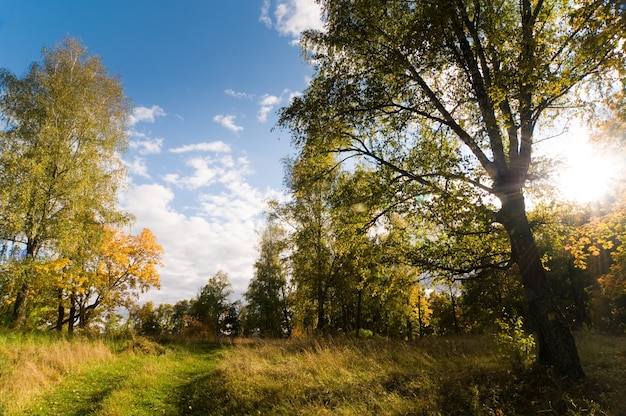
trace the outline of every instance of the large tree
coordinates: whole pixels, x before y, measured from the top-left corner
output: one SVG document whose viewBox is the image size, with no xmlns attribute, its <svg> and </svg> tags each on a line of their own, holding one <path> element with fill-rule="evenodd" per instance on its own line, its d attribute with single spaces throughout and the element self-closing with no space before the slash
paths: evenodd
<svg viewBox="0 0 626 416">
<path fill-rule="evenodd" d="M 524 191 L 531 169 L 536 132 L 543 121 L 547 124 L 565 108 L 600 97 L 600 89 L 585 88 L 584 94 L 576 94 L 586 87 L 607 86 L 625 61 L 619 47 L 622 32 L 619 6 L 612 1 L 522 0 L 453 0 L 431 1 L 407 0 L 319 0 L 325 12 L 325 30 L 306 32 L 302 44 L 316 66 L 316 74 L 308 90 L 281 113 L 281 124 L 291 128 L 296 145 L 369 158 L 383 172 L 394 172 L 393 185 L 401 192 L 395 193 L 410 209 L 441 213 L 453 209 L 455 214 L 475 213 L 486 226 L 484 231 L 504 229 L 510 241 L 512 259 L 519 269 L 528 311 L 537 331 L 540 360 L 564 374 L 580 378 L 583 374 L 574 339 L 550 289 L 527 216 Z M 440 214 L 453 223 L 463 223 L 462 218 Z"/>
<path fill-rule="evenodd" d="M 91 224 L 103 231 L 102 223 L 118 223 L 124 218 L 116 206 L 116 196 L 123 169 L 118 156 L 125 147 L 127 139 L 125 126 L 130 106 L 119 79 L 109 75 L 98 57 L 87 55 L 85 47 L 75 40 L 67 39 L 55 47 L 43 49 L 41 62 L 33 63 L 24 77 L 18 77 L 5 70 L 0 70 L 0 116 L 4 124 L 0 130 L 0 238 L 24 259 L 31 262 L 42 257 L 50 257 L 69 246 L 68 240 L 78 240 L 83 231 L 90 233 L 95 229 L 85 224 Z M 26 267 L 20 277 L 19 289 L 15 295 L 13 319 L 16 326 L 20 326 L 26 318 L 28 296 L 33 282 L 32 268 Z"/>
</svg>

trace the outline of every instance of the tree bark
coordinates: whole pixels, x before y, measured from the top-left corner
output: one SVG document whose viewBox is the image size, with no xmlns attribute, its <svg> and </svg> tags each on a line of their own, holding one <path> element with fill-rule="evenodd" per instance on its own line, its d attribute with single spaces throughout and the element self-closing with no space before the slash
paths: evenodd
<svg viewBox="0 0 626 416">
<path fill-rule="evenodd" d="M 71 334 L 74 332 L 74 326 L 76 319 L 76 303 L 74 295 L 71 295 L 71 305 L 69 310 L 68 325 L 68 333 Z"/>
<path fill-rule="evenodd" d="M 55 329 L 60 332 L 62 331 L 64 320 L 65 313 L 65 309 L 63 304 L 62 301 L 63 295 L 63 291 L 59 289 L 58 297 L 59 303 L 58 305 L 57 320 Z"/>
<path fill-rule="evenodd" d="M 526 214 L 524 199 L 521 191 L 502 197 L 503 205 L 500 211 L 500 221 L 507 231 L 511 244 L 513 258 L 519 268 L 525 294 L 529 317 L 536 328 L 539 350 L 538 355 L 539 361 L 552 367 L 560 374 L 577 378 L 585 377 L 580 362 L 575 340 L 563 314 L 559 309 L 555 298 L 550 288 Z"/>
<path fill-rule="evenodd" d="M 26 281 L 21 285 L 17 294 L 12 314 L 13 328 L 20 329 L 24 324 L 26 320 L 27 311 L 27 307 L 28 293 L 30 290 L 30 286 Z"/>
</svg>

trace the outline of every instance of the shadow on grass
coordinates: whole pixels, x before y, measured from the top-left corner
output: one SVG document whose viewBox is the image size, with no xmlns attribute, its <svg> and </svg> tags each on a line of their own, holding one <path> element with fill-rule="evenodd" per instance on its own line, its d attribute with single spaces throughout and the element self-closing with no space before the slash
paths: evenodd
<svg viewBox="0 0 626 416">
<path fill-rule="evenodd" d="M 507 415 L 529 415 L 533 414 L 554 415 L 605 414 L 597 400 L 602 396 L 596 385 L 589 380 L 580 382 L 558 377 L 550 370 L 539 365 L 525 372 L 517 373 L 506 371 L 489 371 L 478 369 L 458 375 L 447 375 L 441 382 L 439 390 L 440 410 L 447 415 L 479 415 L 484 414 Z"/>
<path fill-rule="evenodd" d="M 213 370 L 211 373 L 199 374 L 192 378 L 186 383 L 180 386 L 177 391 L 179 415 L 221 415 L 244 414 L 247 412 L 240 406 L 233 406 L 230 396 L 225 387 L 225 380 L 222 374 L 217 370 Z"/>
<path fill-rule="evenodd" d="M 56 402 L 54 399 L 46 405 L 46 408 L 32 409 L 25 414 L 32 415 L 62 414 L 68 416 L 82 416 L 97 413 L 103 408 L 103 403 L 110 395 L 116 391 L 119 385 L 125 377 L 119 376 L 114 376 L 108 379 L 105 379 L 99 384 L 102 388 L 90 391 L 87 395 L 84 391 L 77 391 L 72 401 L 65 399 L 61 402 Z"/>
</svg>

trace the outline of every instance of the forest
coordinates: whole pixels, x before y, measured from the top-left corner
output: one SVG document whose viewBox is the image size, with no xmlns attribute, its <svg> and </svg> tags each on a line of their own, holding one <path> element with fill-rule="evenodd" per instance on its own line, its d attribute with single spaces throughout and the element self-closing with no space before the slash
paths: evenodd
<svg viewBox="0 0 626 416">
<path fill-rule="evenodd" d="M 128 233 L 134 215 L 119 209 L 116 195 L 124 182 L 123 156 L 131 107 L 121 82 L 76 39 L 69 38 L 44 52 L 22 77 L 0 69 L 0 326 L 8 338 L 49 329 L 60 341 L 71 335 L 117 339 L 159 355 L 173 344 L 203 348 L 240 344 L 225 354 L 232 363 L 252 344 L 286 349 L 284 357 L 310 353 L 314 361 L 334 347 L 343 354 L 372 354 L 355 360 L 396 360 L 397 373 L 387 375 L 387 394 L 405 394 L 411 381 L 420 378 L 414 362 L 403 371 L 395 356 L 415 357 L 415 351 L 443 360 L 467 360 L 458 371 L 470 375 L 472 360 L 483 354 L 503 357 L 523 389 L 541 377 L 578 383 L 599 377 L 581 351 L 591 333 L 623 343 L 626 332 L 626 184 L 623 170 L 603 199 L 584 204 L 559 199 L 553 175 L 559 165 L 534 153 L 535 146 L 566 120 L 583 120 L 588 127 L 594 147 L 624 156 L 626 141 L 626 13 L 623 2 L 612 0 L 573 2 L 558 0 L 444 1 L 322 0 L 325 29 L 304 32 L 300 48 L 316 72 L 307 89 L 279 111 L 279 129 L 288 132 L 297 151 L 284 165 L 288 200 L 268 203 L 253 274 L 243 298 L 235 299 L 227 271 L 219 271 L 191 298 L 172 304 L 138 303 L 139 295 L 158 286 L 164 251 L 150 230 Z M 492 407 L 468 411 L 469 401 L 459 409 L 420 406 L 421 412 L 404 403 L 386 414 L 525 414 L 496 400 Z M 573 401 L 555 414 L 609 414 L 584 410 Z M 256 404 L 218 414 L 241 414 L 267 408 Z M 353 412 L 378 413 L 385 405 L 370 405 Z M 460 353 L 437 357 L 438 345 Z M 335 398 L 314 402 L 332 411 Z M 623 362 L 624 349 L 615 348 L 615 362 Z M 488 369 L 476 363 L 476 370 L 489 380 Z M 488 392 L 479 391 L 476 400 L 487 402 Z M 505 377 L 499 372 L 495 385 L 502 387 Z M 513 400 L 515 388 L 509 385 L 506 397 Z M 0 346 L 9 355 L 11 342 Z M 559 385 L 571 398 L 572 389 Z"/>
</svg>

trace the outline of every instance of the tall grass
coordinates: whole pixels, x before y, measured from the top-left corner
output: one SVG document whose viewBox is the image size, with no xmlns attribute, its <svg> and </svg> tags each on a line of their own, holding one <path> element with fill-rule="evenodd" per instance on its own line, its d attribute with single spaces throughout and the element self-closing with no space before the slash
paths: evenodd
<svg viewBox="0 0 626 416">
<path fill-rule="evenodd" d="M 497 345 L 488 337 L 429 338 L 414 344 L 381 340 L 360 341 L 348 339 L 289 341 L 270 341 L 241 345 L 230 350 L 224 360 L 219 363 L 213 376 L 202 388 L 206 394 L 203 400 L 213 403 L 217 414 L 267 414 L 400 415 L 581 415 L 626 414 L 626 408 L 617 392 L 626 391 L 624 375 L 626 346 L 623 338 L 612 341 L 610 337 L 588 336 L 581 344 L 588 364 L 611 370 L 590 369 L 588 381 L 581 383 L 561 379 L 545 368 L 533 367 L 522 370 L 505 355 L 499 354 Z M 603 359 L 597 362 L 601 350 L 606 352 Z M 608 391 L 602 383 L 612 383 Z"/>
<path fill-rule="evenodd" d="M 541 366 L 519 367 L 490 336 L 434 337 L 411 343 L 377 339 L 360 340 L 345 338 L 238 341 L 229 347 L 170 341 L 164 346 L 144 339 L 128 339 L 115 342 L 34 334 L 0 333 L 0 414 L 75 415 L 151 415 L 156 414 L 179 415 L 359 415 L 626 415 L 626 403 L 622 397 L 626 387 L 626 338 L 585 333 L 576 335 L 587 379 L 581 382 L 562 379 Z"/>
<path fill-rule="evenodd" d="M 0 332 L 0 414 L 13 414 L 46 391 L 53 388 L 66 377 L 84 366 L 99 362 L 113 360 L 114 356 L 108 346 L 102 341 L 78 337 L 72 338 L 59 337 L 44 333 Z"/>
</svg>

